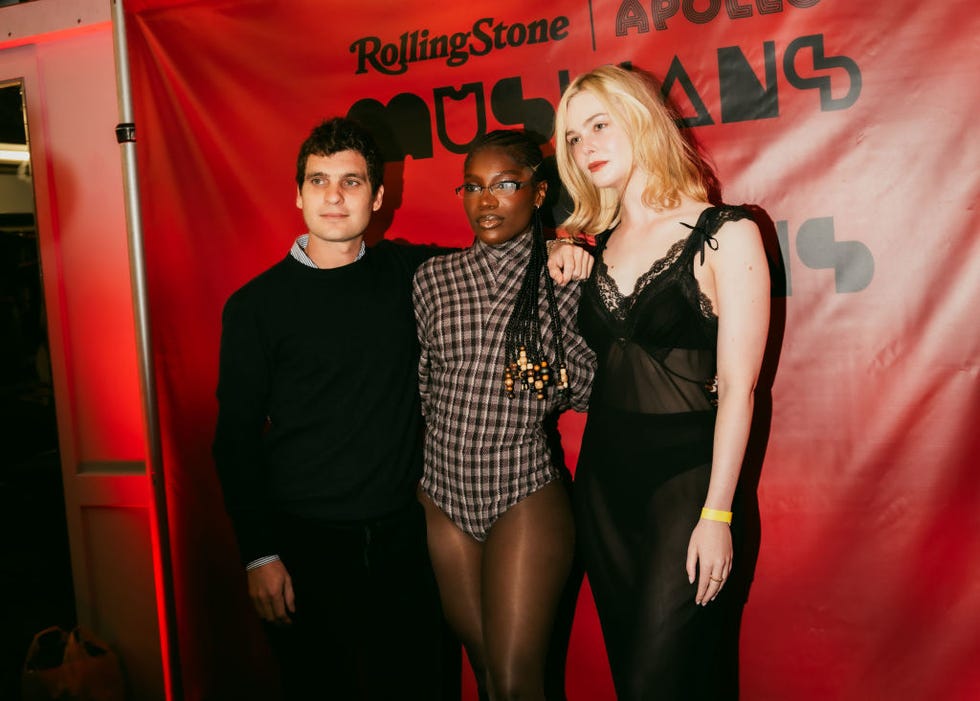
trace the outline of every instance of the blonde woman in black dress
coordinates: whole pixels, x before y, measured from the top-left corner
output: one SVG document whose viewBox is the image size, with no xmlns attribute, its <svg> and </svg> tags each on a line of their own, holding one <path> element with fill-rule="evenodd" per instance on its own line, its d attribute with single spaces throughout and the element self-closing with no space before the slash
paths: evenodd
<svg viewBox="0 0 980 701">
<path fill-rule="evenodd" d="M 580 302 L 579 328 L 599 359 L 576 478 L 575 511 L 578 538 L 600 618 L 619 701 L 655 699 L 725 699 L 737 697 L 737 626 L 740 601 L 725 585 L 736 564 L 731 529 L 733 505 L 753 412 L 753 396 L 766 342 L 769 312 L 769 274 L 759 231 L 744 208 L 710 205 L 701 162 L 679 131 L 654 82 L 643 73 L 607 65 L 575 78 L 563 96 L 556 115 L 556 154 L 560 175 L 576 206 L 563 226 L 573 234 L 596 234 L 596 264 Z"/>
</svg>

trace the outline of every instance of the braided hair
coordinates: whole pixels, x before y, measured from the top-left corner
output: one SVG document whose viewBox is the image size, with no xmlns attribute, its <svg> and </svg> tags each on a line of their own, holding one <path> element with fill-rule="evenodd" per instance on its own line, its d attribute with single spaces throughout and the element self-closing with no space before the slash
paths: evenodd
<svg viewBox="0 0 980 701">
<path fill-rule="evenodd" d="M 546 357 L 542 345 L 541 325 L 538 314 L 540 281 L 548 258 L 540 209 L 535 205 L 531 225 L 532 246 L 522 282 L 504 332 L 503 380 L 506 394 L 512 398 L 517 388 L 532 391 L 539 400 L 544 399 L 548 386 L 554 386 L 560 394 L 566 392 L 569 386 L 565 358 L 565 352 L 553 280 L 548 274 L 544 274 L 546 298 L 555 347 L 555 357 L 551 363 Z M 469 151 L 463 166 L 468 167 L 474 155 L 481 150 L 492 148 L 503 150 L 518 164 L 532 170 L 531 183 L 532 188 L 546 180 L 541 166 L 544 160 L 540 147 L 527 131 L 511 130 L 495 130 L 476 140 Z"/>
</svg>

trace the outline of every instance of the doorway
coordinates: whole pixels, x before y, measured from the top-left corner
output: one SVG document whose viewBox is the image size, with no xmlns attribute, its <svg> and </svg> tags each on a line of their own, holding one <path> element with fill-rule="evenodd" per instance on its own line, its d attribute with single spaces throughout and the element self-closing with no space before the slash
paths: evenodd
<svg viewBox="0 0 980 701">
<path fill-rule="evenodd" d="M 0 554 L 0 646 L 0 698 L 19 698 L 20 674 L 26 652 L 35 633 L 49 626 L 73 627 L 76 617 L 47 330 L 44 295 L 37 235 L 29 140 L 22 81 L 0 82 Z"/>
</svg>

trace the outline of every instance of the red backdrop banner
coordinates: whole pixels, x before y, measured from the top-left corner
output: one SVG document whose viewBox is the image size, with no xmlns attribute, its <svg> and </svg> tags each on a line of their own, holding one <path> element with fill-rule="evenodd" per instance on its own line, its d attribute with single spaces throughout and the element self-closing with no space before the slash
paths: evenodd
<svg viewBox="0 0 980 701">
<path fill-rule="evenodd" d="M 980 14 L 966 2 L 791 0 L 578 0 L 439 6 L 366 0 L 341 8 L 315 0 L 128 0 L 127 13 L 150 298 L 174 555 L 182 670 L 188 699 L 251 698 L 269 679 L 264 644 L 248 606 L 210 455 L 221 304 L 233 290 L 283 256 L 304 225 L 294 205 L 295 153 L 311 127 L 323 117 L 350 114 L 372 125 L 388 156 L 385 205 L 370 236 L 466 246 L 472 238 L 453 193 L 467 144 L 489 128 L 526 127 L 551 137 L 553 109 L 570 78 L 599 64 L 628 61 L 661 77 L 694 137 L 713 158 L 725 201 L 757 206 L 775 272 L 773 324 L 746 484 L 758 495 L 758 559 L 736 564 L 756 569 L 740 640 L 743 699 L 980 699 L 980 590 L 975 577 L 980 554 L 980 493 L 976 471 L 979 327 L 973 309 L 980 298 L 980 145 L 973 122 L 980 111 Z M 581 597 L 569 654 L 568 699 L 578 701 L 614 698 L 593 608 Z M 576 416 L 563 422 L 570 460 L 574 460 L 582 422 Z"/>
</svg>

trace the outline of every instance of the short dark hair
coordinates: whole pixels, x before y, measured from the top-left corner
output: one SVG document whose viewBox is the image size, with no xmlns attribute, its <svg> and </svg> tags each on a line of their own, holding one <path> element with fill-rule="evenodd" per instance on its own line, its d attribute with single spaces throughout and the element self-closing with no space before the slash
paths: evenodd
<svg viewBox="0 0 980 701">
<path fill-rule="evenodd" d="M 297 159 L 296 184 L 301 189 L 305 178 L 307 162 L 310 156 L 330 156 L 338 152 L 350 150 L 362 154 L 367 164 L 367 175 L 373 192 L 377 192 L 383 181 L 384 163 L 379 147 L 368 130 L 358 123 L 346 117 L 335 117 L 323 121 L 313 129 L 301 146 Z"/>
</svg>

